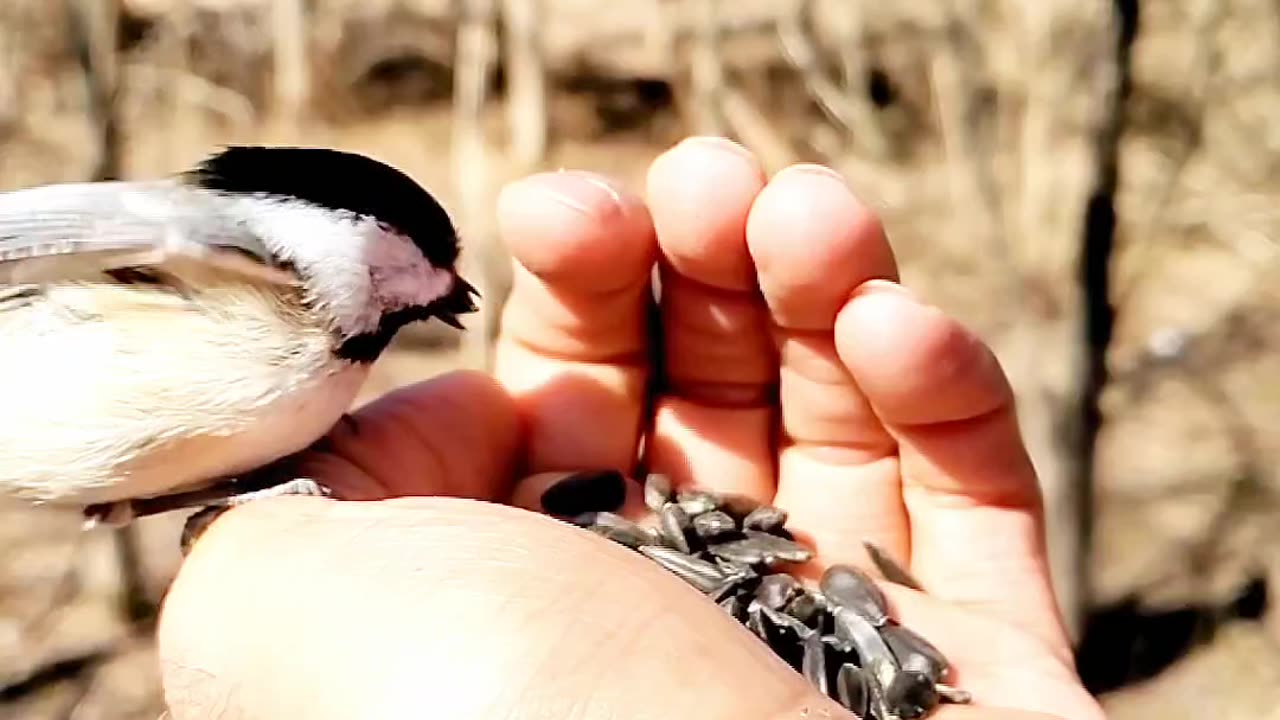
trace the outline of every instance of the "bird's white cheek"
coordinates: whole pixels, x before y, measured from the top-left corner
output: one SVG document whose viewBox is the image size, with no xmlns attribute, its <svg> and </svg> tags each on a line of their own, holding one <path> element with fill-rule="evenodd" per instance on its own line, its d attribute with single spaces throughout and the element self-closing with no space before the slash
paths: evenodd
<svg viewBox="0 0 1280 720">
<path fill-rule="evenodd" d="M 395 266 L 380 268 L 375 270 L 372 277 L 373 293 L 379 304 L 386 309 L 393 310 L 408 307 L 424 307 L 447 294 L 452 288 L 454 277 L 451 273 L 435 268 L 425 261 L 418 260 Z"/>
</svg>

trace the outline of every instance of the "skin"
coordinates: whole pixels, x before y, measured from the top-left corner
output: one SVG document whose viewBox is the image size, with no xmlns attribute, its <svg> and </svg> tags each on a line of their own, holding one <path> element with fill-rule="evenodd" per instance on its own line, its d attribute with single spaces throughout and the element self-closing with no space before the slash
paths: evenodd
<svg viewBox="0 0 1280 720">
<path fill-rule="evenodd" d="M 609 178 L 574 171 L 531 176 L 506 187 L 499 201 L 500 230 L 515 259 L 515 283 L 505 315 L 494 377 L 460 371 L 394 392 L 366 407 L 302 463 L 344 500 L 281 497 L 226 512 L 198 541 L 167 597 L 159 633 L 164 683 L 173 718 L 508 718 L 772 720 L 853 717 L 817 693 L 736 623 L 684 584 L 635 554 L 535 512 L 550 471 L 588 466 L 631 467 L 639 436 L 648 431 L 651 465 L 682 482 L 751 494 L 789 509 L 791 529 L 819 550 L 808 575 L 835 561 L 868 565 L 860 540 L 874 540 L 910 568 L 929 594 L 885 583 L 894 614 L 935 642 L 956 666 L 955 683 L 975 693 L 975 706 L 944 706 L 938 720 L 1105 717 L 1079 682 L 1050 585 L 1037 480 L 1017 430 L 1011 390 L 991 351 L 967 330 L 902 287 L 880 222 L 835 173 L 821 166 L 797 165 L 768 179 L 751 153 L 725 140 L 693 137 L 655 159 L 647 179 L 646 201 Z M 652 401 L 646 394 L 653 370 L 645 332 L 644 300 L 654 262 L 662 271 L 665 386 Z M 626 512 L 640 507 L 636 490 Z"/>
</svg>

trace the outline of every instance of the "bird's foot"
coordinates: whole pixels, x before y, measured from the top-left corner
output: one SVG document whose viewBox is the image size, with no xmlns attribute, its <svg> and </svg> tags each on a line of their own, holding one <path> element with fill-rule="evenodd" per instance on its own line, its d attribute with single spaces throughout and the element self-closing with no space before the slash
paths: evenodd
<svg viewBox="0 0 1280 720">
<path fill-rule="evenodd" d="M 227 480 L 200 489 L 146 498 L 125 500 L 88 506 L 83 512 L 85 517 L 84 528 L 88 530 L 98 527 L 123 527 L 142 517 L 193 508 L 201 508 L 187 520 L 183 530 L 181 543 L 184 556 L 195 541 L 216 518 L 230 508 L 256 500 L 286 496 L 310 496 L 327 497 L 331 494 L 328 488 L 310 478 L 295 478 L 274 484 L 264 484 L 247 480 Z"/>
</svg>

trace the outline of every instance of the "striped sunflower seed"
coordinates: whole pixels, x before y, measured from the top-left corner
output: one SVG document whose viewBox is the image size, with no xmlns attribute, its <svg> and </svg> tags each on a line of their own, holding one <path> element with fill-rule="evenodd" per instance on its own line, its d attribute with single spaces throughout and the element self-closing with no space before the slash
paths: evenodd
<svg viewBox="0 0 1280 720">
<path fill-rule="evenodd" d="M 833 603 L 854 611 L 877 627 L 883 627 L 889 620 L 886 600 L 881 590 L 869 576 L 860 570 L 850 565 L 832 565 L 825 570 L 820 581 L 820 589 Z"/>
</svg>

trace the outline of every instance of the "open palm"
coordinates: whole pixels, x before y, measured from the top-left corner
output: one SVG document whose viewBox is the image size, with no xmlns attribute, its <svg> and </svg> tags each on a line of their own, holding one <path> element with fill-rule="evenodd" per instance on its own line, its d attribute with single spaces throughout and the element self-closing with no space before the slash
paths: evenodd
<svg viewBox="0 0 1280 720">
<path fill-rule="evenodd" d="M 1021 718 L 1037 712 L 1078 720 L 1104 717 L 1077 679 L 1050 585 L 1036 476 L 1019 438 L 1009 386 L 991 352 L 971 334 L 897 285 L 896 263 L 877 219 L 834 173 L 819 166 L 796 166 L 767 179 L 750 153 L 724 140 L 688 140 L 654 161 L 645 202 L 603 177 L 575 171 L 538 175 L 510 185 L 501 196 L 498 220 L 516 263 L 494 378 L 460 372 L 395 392 L 368 407 L 304 461 L 305 470 L 354 503 L 302 497 L 259 502 L 226 513 L 196 544 L 166 602 L 161 633 L 166 689 L 174 718 L 203 718 L 236 706 L 246 717 L 647 718 L 751 718 L 848 717 L 715 606 L 643 558 L 536 513 L 550 470 L 633 466 L 643 437 L 647 465 L 685 483 L 754 496 L 787 509 L 790 529 L 818 549 L 811 573 L 832 562 L 867 565 L 862 540 L 872 540 L 909 566 L 927 592 L 885 585 L 896 614 L 935 642 L 957 667 L 954 683 L 974 692 L 974 707 L 946 706 L 935 717 Z M 651 347 L 648 308 L 654 263 L 661 273 L 661 345 Z"/>
</svg>

